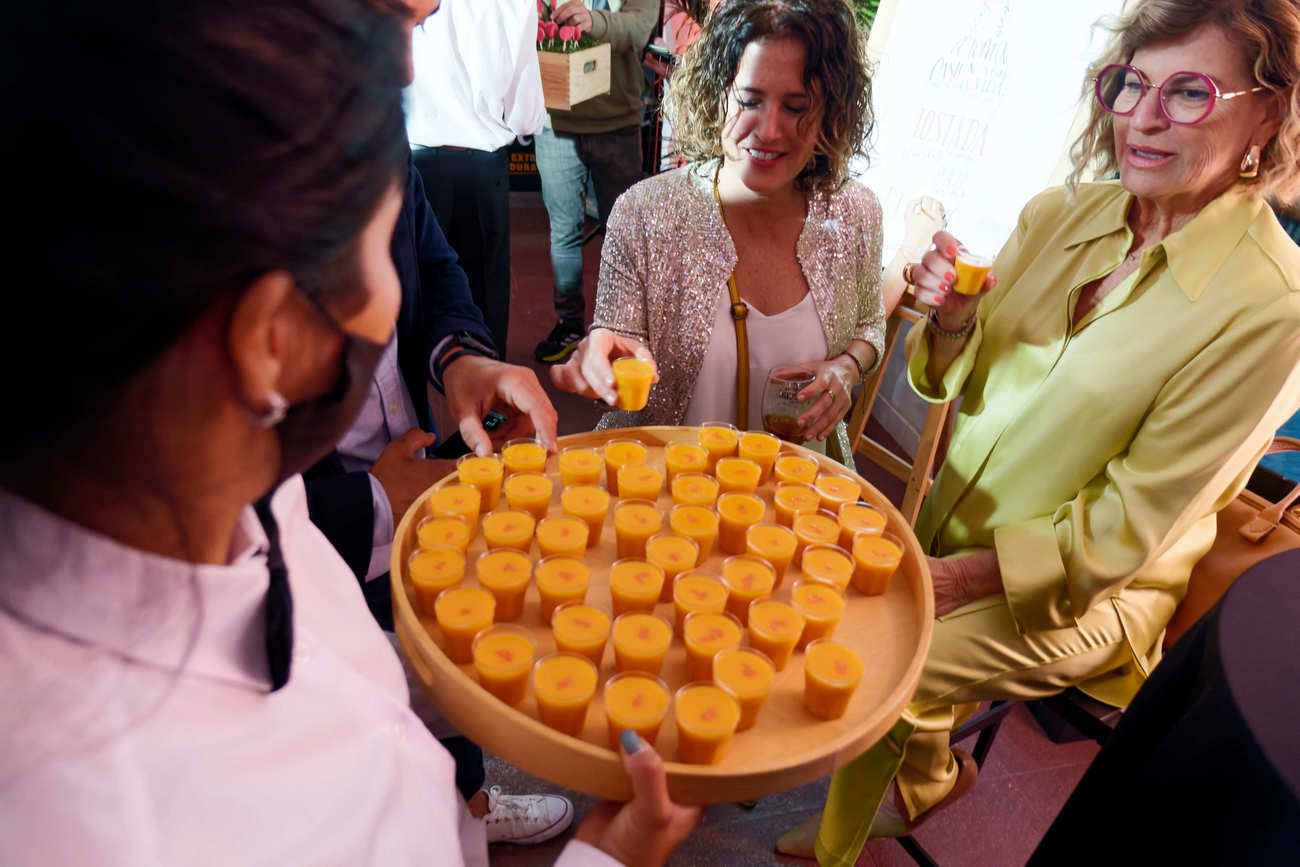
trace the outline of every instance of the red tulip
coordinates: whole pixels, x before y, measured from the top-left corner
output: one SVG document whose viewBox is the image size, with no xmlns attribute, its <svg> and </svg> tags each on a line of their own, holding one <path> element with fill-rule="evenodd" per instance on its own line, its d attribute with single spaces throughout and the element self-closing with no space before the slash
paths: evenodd
<svg viewBox="0 0 1300 867">
<path fill-rule="evenodd" d="M 536 41 L 540 44 L 546 39 L 546 32 L 543 25 L 540 21 L 538 24 Z"/>
<path fill-rule="evenodd" d="M 547 20 L 549 21 L 542 22 L 540 26 L 543 28 L 548 38 L 555 38 L 558 34 L 559 30 L 559 26 L 554 20 Z"/>
<path fill-rule="evenodd" d="M 559 38 L 564 42 L 574 42 L 579 38 L 580 32 L 579 28 L 575 26 L 563 26 L 558 29 Z"/>
</svg>

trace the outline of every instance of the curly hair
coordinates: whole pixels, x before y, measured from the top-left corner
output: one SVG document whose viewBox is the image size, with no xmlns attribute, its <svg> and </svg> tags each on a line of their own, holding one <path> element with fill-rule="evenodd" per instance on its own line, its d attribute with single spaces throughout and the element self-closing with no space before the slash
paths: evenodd
<svg viewBox="0 0 1300 867">
<path fill-rule="evenodd" d="M 751 42 L 772 38 L 793 38 L 805 48 L 803 82 L 822 111 L 812 164 L 799 177 L 807 188 L 836 189 L 847 180 L 850 160 L 855 156 L 865 158 L 868 137 L 874 127 L 870 71 L 854 10 L 848 0 L 728 0 L 710 14 L 700 36 L 674 68 L 668 113 L 678 154 L 693 162 L 721 156 L 721 135 L 726 116 L 728 90 L 734 82 L 742 53 Z"/>
<path fill-rule="evenodd" d="M 1114 117 L 1092 99 L 1093 78 L 1108 63 L 1129 63 L 1137 51 L 1145 45 L 1177 39 L 1207 25 L 1218 26 L 1253 62 L 1254 79 L 1281 100 L 1285 109 L 1280 130 L 1262 151 L 1260 175 L 1244 182 L 1253 185 L 1260 194 L 1286 206 L 1300 198 L 1300 97 L 1296 86 L 1300 78 L 1300 4 L 1290 0 L 1146 0 L 1127 15 L 1106 26 L 1114 35 L 1107 52 L 1092 65 L 1084 82 L 1083 95 L 1091 104 L 1089 122 L 1071 147 L 1073 169 L 1066 183 L 1075 189 L 1090 167 L 1103 177 L 1119 169 L 1114 144 Z"/>
</svg>

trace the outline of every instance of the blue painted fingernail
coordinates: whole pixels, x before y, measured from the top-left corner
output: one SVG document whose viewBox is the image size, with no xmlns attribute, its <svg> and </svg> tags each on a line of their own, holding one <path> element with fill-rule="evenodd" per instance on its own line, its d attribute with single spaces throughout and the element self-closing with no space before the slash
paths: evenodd
<svg viewBox="0 0 1300 867">
<path fill-rule="evenodd" d="M 635 754 L 642 748 L 643 744 L 642 740 L 634 730 L 626 729 L 620 734 L 620 743 L 625 753 L 629 755 Z"/>
</svg>

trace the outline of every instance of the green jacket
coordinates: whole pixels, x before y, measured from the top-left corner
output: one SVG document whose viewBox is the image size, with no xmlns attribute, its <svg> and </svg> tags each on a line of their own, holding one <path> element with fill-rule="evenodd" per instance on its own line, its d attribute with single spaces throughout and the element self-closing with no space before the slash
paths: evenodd
<svg viewBox="0 0 1300 867">
<path fill-rule="evenodd" d="M 551 125 L 556 131 L 572 133 L 603 133 L 641 124 L 643 108 L 642 95 L 645 88 L 645 80 L 641 64 L 643 52 L 660 14 L 660 0 L 623 0 L 620 11 L 593 10 L 590 36 L 602 42 L 609 42 L 611 50 L 611 88 L 609 94 L 592 98 L 578 104 L 571 110 L 550 110 Z"/>
</svg>

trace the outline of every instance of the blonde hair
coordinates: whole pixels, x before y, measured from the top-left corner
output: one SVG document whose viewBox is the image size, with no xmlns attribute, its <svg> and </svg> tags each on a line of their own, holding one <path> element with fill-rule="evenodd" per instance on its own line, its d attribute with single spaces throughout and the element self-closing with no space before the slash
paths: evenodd
<svg viewBox="0 0 1300 867">
<path fill-rule="evenodd" d="M 1264 86 L 1281 101 L 1284 111 L 1279 132 L 1263 149 L 1258 177 L 1242 181 L 1255 187 L 1260 194 L 1285 205 L 1300 199 L 1300 102 L 1296 85 L 1300 78 L 1300 5 L 1294 0 L 1144 0 L 1128 15 L 1107 26 L 1115 35 L 1106 53 L 1093 64 L 1084 83 L 1084 96 L 1091 104 L 1089 122 L 1070 150 L 1074 168 L 1066 183 L 1074 189 L 1091 166 L 1102 177 L 1119 169 L 1114 146 L 1114 118 L 1093 99 L 1093 79 L 1105 65 L 1129 62 L 1144 45 L 1177 39 L 1207 25 L 1219 27 L 1248 57 L 1254 57 L 1253 72 L 1256 83 Z"/>
<path fill-rule="evenodd" d="M 813 161 L 799 179 L 806 187 L 833 190 L 845 183 L 851 158 L 866 157 L 866 141 L 875 123 L 871 103 L 871 81 L 863 40 L 852 6 L 845 0 L 727 0 L 710 14 L 699 37 L 674 69 L 668 111 L 677 154 L 692 162 L 722 156 L 721 139 L 730 90 L 744 49 L 752 42 L 772 38 L 793 38 L 805 47 L 804 83 L 822 111 Z"/>
</svg>

